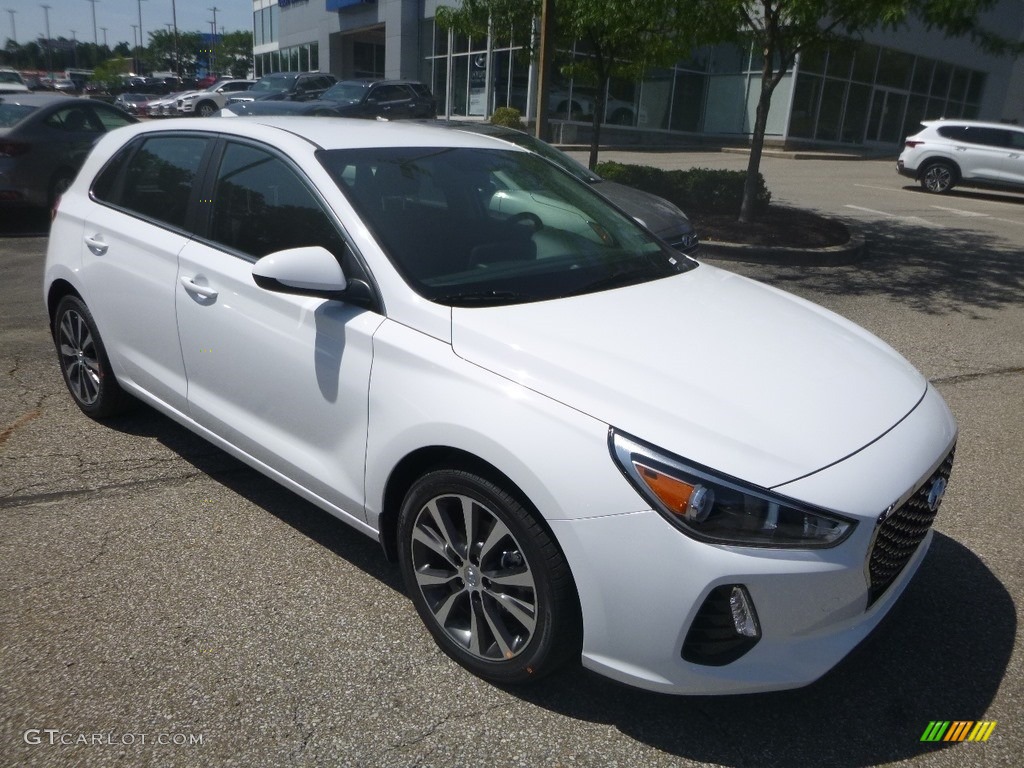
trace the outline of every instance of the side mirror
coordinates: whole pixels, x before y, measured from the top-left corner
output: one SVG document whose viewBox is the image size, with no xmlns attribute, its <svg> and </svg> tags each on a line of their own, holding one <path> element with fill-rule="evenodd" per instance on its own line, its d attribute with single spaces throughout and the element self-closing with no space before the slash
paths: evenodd
<svg viewBox="0 0 1024 768">
<path fill-rule="evenodd" d="M 368 284 L 361 280 L 347 280 L 341 267 L 334 255 L 321 246 L 306 246 L 274 252 L 263 257 L 253 265 L 252 272 L 255 283 L 261 288 L 274 292 L 338 300 L 366 307 L 374 306 L 374 295 Z"/>
</svg>

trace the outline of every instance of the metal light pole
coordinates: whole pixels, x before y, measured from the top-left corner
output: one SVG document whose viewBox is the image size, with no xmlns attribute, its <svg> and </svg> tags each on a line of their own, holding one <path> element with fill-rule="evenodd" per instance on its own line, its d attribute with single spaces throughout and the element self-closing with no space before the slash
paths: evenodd
<svg viewBox="0 0 1024 768">
<path fill-rule="evenodd" d="M 137 75 L 139 74 L 138 65 L 138 60 L 137 56 L 138 52 L 137 35 L 138 25 L 132 24 L 131 26 L 133 30 L 133 73 Z"/>
<path fill-rule="evenodd" d="M 178 50 L 178 30 L 176 20 L 176 1 L 172 0 L 172 19 L 174 31 L 174 50 L 175 72 L 176 76 L 180 79 L 181 75 L 180 62 Z"/>
<path fill-rule="evenodd" d="M 144 39 L 141 10 L 141 4 L 142 0 L 137 0 L 138 12 L 139 46 L 140 49 L 139 54 L 139 65 L 141 70 L 142 49 L 144 45 Z"/>
<path fill-rule="evenodd" d="M 95 4 L 100 0 L 85 0 L 90 3 L 92 7 L 92 20 L 94 36 L 94 45 L 98 46 L 97 22 L 96 21 L 96 11 Z"/>
<path fill-rule="evenodd" d="M 17 12 L 13 9 L 6 9 L 10 16 L 11 21 L 12 37 L 12 41 L 17 44 L 17 39 L 15 23 L 14 14 Z"/>
<path fill-rule="evenodd" d="M 211 42 L 212 52 L 212 61 L 210 69 L 210 74 L 216 74 L 216 69 L 215 65 L 217 60 L 217 13 L 220 9 L 215 6 L 214 7 L 207 9 L 213 12 L 212 31 L 212 38 Z"/>
<path fill-rule="evenodd" d="M 52 57 L 50 37 L 50 30 L 48 12 L 51 6 L 46 4 L 41 5 L 44 11 L 46 32 L 47 66 L 47 75 L 50 80 L 52 80 Z"/>
<path fill-rule="evenodd" d="M 104 35 L 104 48 L 108 48 L 107 35 L 107 29 L 109 28 L 101 27 L 101 31 L 103 31 Z"/>
<path fill-rule="evenodd" d="M 76 30 L 72 29 L 71 32 L 72 32 L 73 48 L 73 64 L 74 68 L 78 69 L 77 48 Z"/>
</svg>

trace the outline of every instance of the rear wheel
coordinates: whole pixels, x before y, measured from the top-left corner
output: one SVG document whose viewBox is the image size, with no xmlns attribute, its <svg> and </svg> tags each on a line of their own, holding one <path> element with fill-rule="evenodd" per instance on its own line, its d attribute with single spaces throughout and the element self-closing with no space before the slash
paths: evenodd
<svg viewBox="0 0 1024 768">
<path fill-rule="evenodd" d="M 929 192 L 943 194 L 951 190 L 958 180 L 958 175 L 956 167 L 945 161 L 933 161 L 924 168 L 920 180 L 922 188 Z"/>
<path fill-rule="evenodd" d="M 580 652 L 579 606 L 567 563 L 554 541 L 523 505 L 491 481 L 457 469 L 430 472 L 413 485 L 406 497 L 399 516 L 399 559 L 406 587 L 423 621 L 444 653 L 478 676 L 499 683 L 519 683 L 545 676 Z"/>
<path fill-rule="evenodd" d="M 65 383 L 76 404 L 81 410 L 92 418 L 103 419 L 127 410 L 130 400 L 117 383 L 102 341 L 88 307 L 77 296 L 69 295 L 59 301 L 53 324 L 53 337 Z"/>
<path fill-rule="evenodd" d="M 216 105 L 210 102 L 202 102 L 196 106 L 195 111 L 199 117 L 211 117 L 217 110 Z"/>
</svg>

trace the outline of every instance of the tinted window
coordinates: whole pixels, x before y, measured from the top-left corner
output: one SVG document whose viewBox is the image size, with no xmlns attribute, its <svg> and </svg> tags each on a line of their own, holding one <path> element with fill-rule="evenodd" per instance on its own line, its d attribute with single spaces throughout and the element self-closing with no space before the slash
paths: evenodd
<svg viewBox="0 0 1024 768">
<path fill-rule="evenodd" d="M 667 277 L 692 266 L 580 182 L 532 153 L 508 150 L 398 147 L 393 148 L 338 150 L 321 153 L 321 159 L 407 281 L 420 294 L 439 303 L 453 305 L 499 304 L 541 300 L 602 290 Z"/>
<path fill-rule="evenodd" d="M 225 150 L 216 181 L 210 235 L 213 240 L 239 252 L 258 258 L 275 251 L 310 245 L 321 245 L 340 258 L 345 252 L 344 242 L 326 213 L 307 185 L 290 166 L 277 156 L 256 147 L 231 143 Z"/>
<path fill-rule="evenodd" d="M 1024 132 L 1018 131 L 1009 131 L 1009 137 L 1010 141 L 1009 146 L 1016 149 L 1024 149 Z"/>
<path fill-rule="evenodd" d="M 404 100 L 410 100 L 411 94 L 401 86 L 395 85 L 383 85 L 373 90 L 370 97 L 380 102 Z"/>
<path fill-rule="evenodd" d="M 95 107 L 95 113 L 104 130 L 108 131 L 131 124 L 135 122 L 131 117 L 119 111 Z"/>
<path fill-rule="evenodd" d="M 104 133 L 104 126 L 96 117 L 92 110 L 78 106 L 60 108 L 46 118 L 45 124 L 50 127 L 72 133 Z"/>
<path fill-rule="evenodd" d="M 967 129 L 966 140 L 981 145 L 1001 147 L 1008 146 L 1009 142 L 1009 138 L 1005 130 L 972 126 Z"/>
<path fill-rule="evenodd" d="M 937 131 L 940 136 L 958 141 L 966 141 L 966 127 L 962 126 L 941 126 Z"/>
<path fill-rule="evenodd" d="M 161 137 L 146 138 L 141 145 L 132 144 L 115 157 L 99 177 L 93 187 L 93 194 L 97 199 L 142 215 L 184 229 L 186 212 L 196 174 L 209 140 L 203 137 Z M 136 145 L 139 150 L 131 154 Z"/>
</svg>

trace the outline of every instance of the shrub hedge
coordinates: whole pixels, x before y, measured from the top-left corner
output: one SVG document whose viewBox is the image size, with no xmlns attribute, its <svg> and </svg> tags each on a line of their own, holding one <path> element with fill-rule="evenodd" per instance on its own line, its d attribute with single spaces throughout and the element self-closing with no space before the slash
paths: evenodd
<svg viewBox="0 0 1024 768">
<path fill-rule="evenodd" d="M 717 213 L 739 215 L 743 194 L 746 172 L 697 168 L 686 170 L 664 170 L 648 166 L 630 165 L 609 161 L 598 164 L 596 171 L 604 179 L 617 182 L 640 189 L 670 200 L 686 212 Z M 758 173 L 758 186 L 755 202 L 756 213 L 762 213 L 768 208 L 771 198 L 762 175 Z"/>
<path fill-rule="evenodd" d="M 521 114 L 519 110 L 511 107 L 498 107 L 494 111 L 489 122 L 493 124 L 525 131 L 526 127 L 521 120 Z"/>
</svg>

